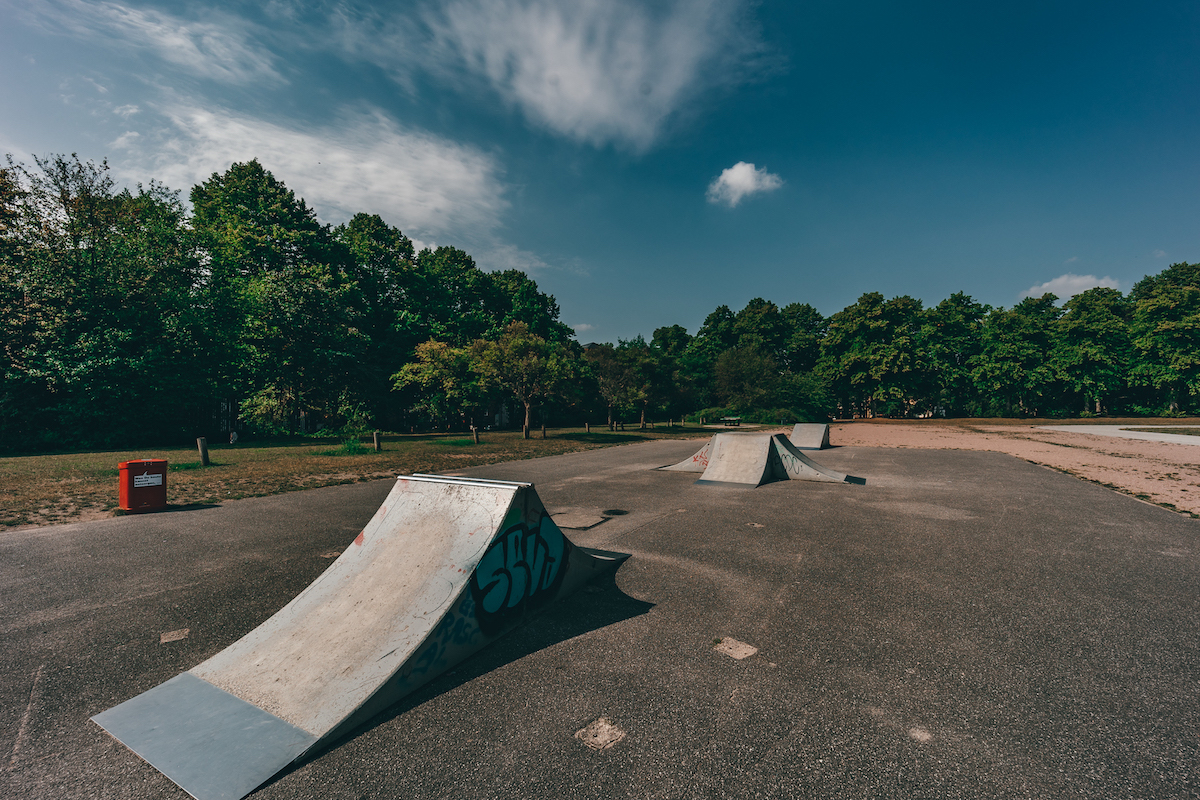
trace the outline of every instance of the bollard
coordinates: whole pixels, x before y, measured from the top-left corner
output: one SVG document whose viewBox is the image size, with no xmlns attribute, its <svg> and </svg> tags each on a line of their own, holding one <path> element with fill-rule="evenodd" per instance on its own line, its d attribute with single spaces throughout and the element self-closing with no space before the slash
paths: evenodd
<svg viewBox="0 0 1200 800">
<path fill-rule="evenodd" d="M 585 422 L 585 433 L 589 433 L 590 435 L 590 422 Z"/>
<path fill-rule="evenodd" d="M 541 428 L 541 438 L 544 439 L 546 438 L 546 427 L 544 423 Z"/>
<path fill-rule="evenodd" d="M 206 467 L 210 465 L 210 461 L 206 439 L 205 437 L 198 437 L 196 441 L 202 465 Z"/>
<path fill-rule="evenodd" d="M 382 441 L 381 432 L 377 429 L 373 434 L 373 440 L 374 448 L 375 452 L 382 452 Z"/>
<path fill-rule="evenodd" d="M 470 426 L 473 434 L 473 440 L 475 444 L 480 444 L 479 432 L 477 426 Z"/>
</svg>

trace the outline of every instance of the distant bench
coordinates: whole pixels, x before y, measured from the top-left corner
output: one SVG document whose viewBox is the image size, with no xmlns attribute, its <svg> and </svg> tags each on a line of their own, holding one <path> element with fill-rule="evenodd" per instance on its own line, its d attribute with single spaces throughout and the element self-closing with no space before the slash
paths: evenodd
<svg viewBox="0 0 1200 800">
<path fill-rule="evenodd" d="M 740 426 L 741 417 L 723 417 L 721 421 L 725 427 L 733 427 Z"/>
</svg>

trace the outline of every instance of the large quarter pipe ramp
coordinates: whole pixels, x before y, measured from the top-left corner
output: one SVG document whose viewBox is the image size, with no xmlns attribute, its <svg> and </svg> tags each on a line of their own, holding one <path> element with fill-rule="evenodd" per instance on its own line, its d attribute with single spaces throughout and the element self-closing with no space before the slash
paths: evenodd
<svg viewBox="0 0 1200 800">
<path fill-rule="evenodd" d="M 429 476 L 402 476 L 368 526 L 321 576 L 272 617 L 221 652 L 184 673 L 91 719 L 198 800 L 239 800 L 305 753 L 350 731 L 514 627 L 530 613 L 620 564 L 628 556 L 576 547 L 555 526 L 531 484 Z"/>
</svg>

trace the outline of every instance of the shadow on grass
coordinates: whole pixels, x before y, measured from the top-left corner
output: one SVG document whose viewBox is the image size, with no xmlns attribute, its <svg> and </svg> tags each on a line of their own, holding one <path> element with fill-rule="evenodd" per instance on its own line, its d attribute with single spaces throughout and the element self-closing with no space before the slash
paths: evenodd
<svg viewBox="0 0 1200 800">
<path fill-rule="evenodd" d="M 580 635 L 647 613 L 655 604 L 628 596 L 616 585 L 616 571 L 596 578 L 573 595 L 553 604 L 457 665 L 351 732 L 323 745 L 278 773 L 262 786 L 267 786 L 369 731 L 386 724 L 416 707 L 519 659 Z"/>
</svg>

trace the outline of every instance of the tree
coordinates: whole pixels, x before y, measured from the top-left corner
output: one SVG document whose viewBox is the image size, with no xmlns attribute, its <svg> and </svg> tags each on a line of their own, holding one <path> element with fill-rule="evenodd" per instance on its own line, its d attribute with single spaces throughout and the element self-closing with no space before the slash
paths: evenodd
<svg viewBox="0 0 1200 800">
<path fill-rule="evenodd" d="M 1187 398 L 1200 394 L 1200 264 L 1185 263 L 1172 264 L 1160 274 L 1146 277 L 1133 286 L 1129 299 L 1133 305 L 1131 329 L 1138 362 L 1130 371 L 1131 382 L 1164 393 L 1166 405 L 1174 413 Z"/>
<path fill-rule="evenodd" d="M 1111 288 L 1097 287 L 1073 296 L 1065 304 L 1065 313 L 1059 318 L 1055 327 L 1055 344 L 1052 360 L 1059 376 L 1071 390 L 1081 394 L 1085 413 L 1093 403 L 1096 414 L 1102 413 L 1105 400 L 1126 385 L 1132 354 L 1132 341 L 1128 322 L 1130 314 L 1128 303 L 1119 291 Z"/>
<path fill-rule="evenodd" d="M 749 348 L 770 356 L 778 363 L 786 359 L 789 334 L 786 321 L 775 304 L 760 298 L 754 298 L 734 317 L 733 330 L 736 337 L 737 346 L 744 349 Z"/>
<path fill-rule="evenodd" d="M 1048 293 L 1039 298 L 1026 298 L 1009 310 L 995 308 L 984 320 L 981 335 L 982 349 L 972 369 L 972 378 L 980 392 L 986 397 L 1001 398 L 1003 412 L 1007 417 L 1017 408 L 1021 413 L 1036 415 L 1044 399 L 1054 386 L 1055 374 L 1049 358 L 1053 345 L 1053 326 L 1060 314 L 1054 295 Z"/>
<path fill-rule="evenodd" d="M 725 351 L 718 357 L 714 369 L 717 397 L 722 405 L 740 411 L 769 408 L 777 405 L 781 377 L 778 365 L 772 356 L 753 346 L 738 346 Z"/>
<path fill-rule="evenodd" d="M 566 346 L 546 340 L 530 332 L 528 325 L 522 322 L 512 322 L 504 331 L 498 341 L 476 340 L 472 345 L 472 368 L 483 376 L 487 384 L 499 387 L 511 393 L 525 407 L 524 434 L 528 437 L 532 422 L 532 406 L 536 402 L 558 394 L 563 394 L 577 374 L 574 358 Z"/>
<path fill-rule="evenodd" d="M 195 228 L 208 259 L 206 303 L 224 371 L 219 380 L 225 396 L 246 398 L 242 407 L 265 424 L 309 429 L 311 417 L 337 417 L 343 409 L 356 406 L 357 369 L 367 348 L 367 337 L 355 327 L 354 284 L 349 270 L 354 262 L 350 251 L 320 223 L 308 205 L 256 161 L 236 164 L 191 189 Z"/>
<path fill-rule="evenodd" d="M 815 367 L 819 358 L 821 342 L 827 332 L 828 322 L 815 308 L 808 304 L 793 303 L 784 307 L 781 311 L 787 337 L 782 366 L 794 373 L 808 372 Z"/>
<path fill-rule="evenodd" d="M 640 409 L 640 428 L 645 430 L 647 410 L 652 404 L 656 405 L 666 400 L 671 386 L 671 378 L 664 362 L 656 351 L 647 344 L 642 336 L 638 336 L 631 340 L 619 340 L 616 353 L 628 376 L 627 400 Z"/>
<path fill-rule="evenodd" d="M 473 424 L 474 415 L 468 413 L 482 404 L 486 391 L 479 373 L 474 369 L 471 347 L 453 347 L 446 343 L 430 340 L 417 346 L 414 361 L 407 364 L 394 376 L 394 384 L 397 389 L 415 388 L 419 392 L 416 408 L 429 414 L 433 419 L 448 423 L 457 417 L 468 416 Z"/>
<path fill-rule="evenodd" d="M 3 389 L 0 393 L 0 446 L 36 448 L 67 437 L 87 447 L 180 439 L 203 419 L 209 397 L 204 350 L 193 302 L 199 267 L 177 195 L 158 184 L 117 192 L 105 163 L 82 162 L 76 156 L 35 158 L 36 169 L 9 161 L 3 184 L 4 251 L 0 260 L 0 315 L 3 319 Z"/>
<path fill-rule="evenodd" d="M 943 414 L 954 416 L 965 414 L 976 408 L 976 387 L 971 375 L 972 368 L 982 351 L 982 326 L 989 309 L 962 292 L 958 292 L 925 312 L 920 342 L 927 361 L 930 378 L 928 404 L 932 407 L 940 406 Z"/>
<path fill-rule="evenodd" d="M 615 348 L 610 343 L 592 345 L 583 351 L 583 358 L 597 386 L 597 390 L 607 406 L 609 428 L 613 428 L 614 416 L 614 408 L 632 403 L 630 392 L 634 378 L 626 361 L 622 359 Z"/>
<path fill-rule="evenodd" d="M 876 414 L 903 415 L 912 410 L 918 397 L 922 397 L 928 369 L 919 348 L 919 331 L 922 320 L 921 302 L 905 295 L 886 301 L 880 293 L 866 293 L 858 301 L 830 318 L 828 333 L 823 341 L 818 371 L 829 382 L 846 411 L 860 407 L 869 417 Z"/>
</svg>

